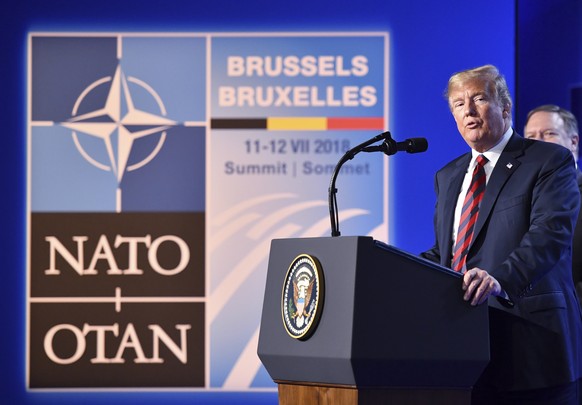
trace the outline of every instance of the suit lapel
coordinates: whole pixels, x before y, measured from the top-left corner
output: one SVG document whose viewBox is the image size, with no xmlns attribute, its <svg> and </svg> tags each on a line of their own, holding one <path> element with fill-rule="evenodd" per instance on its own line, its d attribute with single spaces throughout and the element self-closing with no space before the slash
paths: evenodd
<svg viewBox="0 0 582 405">
<path fill-rule="evenodd" d="M 514 132 L 508 143 L 501 154 L 491 175 L 486 188 L 484 196 L 479 209 L 479 215 L 476 223 L 473 238 L 473 242 L 477 239 L 485 223 L 489 217 L 493 207 L 499 195 L 507 181 L 516 171 L 521 163 L 517 158 L 523 154 L 523 144 L 522 139 Z"/>
</svg>

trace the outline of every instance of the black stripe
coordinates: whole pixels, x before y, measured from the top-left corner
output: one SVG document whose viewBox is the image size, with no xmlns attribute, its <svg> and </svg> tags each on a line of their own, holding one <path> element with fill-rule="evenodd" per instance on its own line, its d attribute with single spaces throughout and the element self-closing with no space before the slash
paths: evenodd
<svg viewBox="0 0 582 405">
<path fill-rule="evenodd" d="M 267 129 L 267 119 L 263 118 L 239 119 L 241 118 L 212 118 L 211 121 L 211 128 L 214 129 Z"/>
</svg>

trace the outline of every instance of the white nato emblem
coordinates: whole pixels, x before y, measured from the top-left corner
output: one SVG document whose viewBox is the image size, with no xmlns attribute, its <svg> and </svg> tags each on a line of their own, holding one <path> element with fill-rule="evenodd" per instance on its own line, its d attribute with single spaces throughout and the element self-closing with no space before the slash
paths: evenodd
<svg viewBox="0 0 582 405">
<path fill-rule="evenodd" d="M 102 170 L 113 172 L 119 185 L 126 171 L 132 171 L 144 166 L 156 156 L 165 142 L 167 129 L 176 125 L 176 122 L 165 117 L 167 113 L 162 100 L 153 88 L 146 83 L 134 77 L 126 76 L 118 65 L 113 77 L 109 76 L 99 79 L 92 83 L 80 94 L 75 103 L 72 112 L 72 117 L 61 125 L 72 130 L 73 139 L 77 149 L 84 159 L 94 166 Z M 149 154 L 136 163 L 129 164 L 130 156 L 133 145 L 136 139 L 158 134 L 159 139 Z M 102 140 L 109 162 L 99 161 L 90 155 L 77 134 L 80 133 Z M 147 94 L 152 100 L 158 112 L 150 112 L 137 108 L 134 103 L 129 83 L 138 87 L 143 94 Z M 92 96 L 92 92 L 99 91 L 104 86 L 109 86 L 102 107 L 86 112 L 81 113 L 83 102 Z M 121 204 L 121 192 L 118 187 L 118 212 Z"/>
</svg>

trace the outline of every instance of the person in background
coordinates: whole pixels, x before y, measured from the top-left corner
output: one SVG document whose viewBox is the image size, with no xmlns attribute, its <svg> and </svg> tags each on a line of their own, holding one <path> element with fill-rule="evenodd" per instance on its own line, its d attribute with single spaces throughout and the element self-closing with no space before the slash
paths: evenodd
<svg viewBox="0 0 582 405">
<path fill-rule="evenodd" d="M 421 256 L 462 273 L 463 298 L 471 305 L 487 304 L 489 308 L 490 334 L 490 361 L 472 389 L 472 404 L 550 404 L 579 405 L 578 380 L 582 374 L 582 313 L 575 295 L 571 273 L 571 251 L 572 235 L 580 204 L 580 194 L 575 181 L 575 167 L 572 153 L 555 144 L 524 139 L 512 129 L 512 101 L 505 79 L 492 64 L 456 73 L 450 77 L 445 95 L 459 132 L 470 148 L 469 152 L 453 160 L 435 174 L 436 205 L 434 219 L 435 245 Z"/>
<path fill-rule="evenodd" d="M 573 153 L 577 168 L 576 173 L 578 186 L 582 195 L 582 174 L 577 165 L 579 149 L 579 139 L 577 119 L 571 112 L 556 105 L 546 104 L 533 109 L 527 115 L 524 131 L 524 136 L 529 139 L 532 139 L 555 143 L 564 146 Z M 582 215 L 579 214 L 574 233 L 572 248 L 572 272 L 575 286 L 580 304 L 582 305 Z"/>
</svg>

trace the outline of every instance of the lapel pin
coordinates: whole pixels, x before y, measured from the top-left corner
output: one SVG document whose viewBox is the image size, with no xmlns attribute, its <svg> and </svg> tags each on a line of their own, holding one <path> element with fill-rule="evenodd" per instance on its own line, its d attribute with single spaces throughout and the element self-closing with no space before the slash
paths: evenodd
<svg viewBox="0 0 582 405">
<path fill-rule="evenodd" d="M 505 166 L 509 169 L 511 169 L 513 166 L 513 164 L 511 163 L 509 163 Z"/>
</svg>

